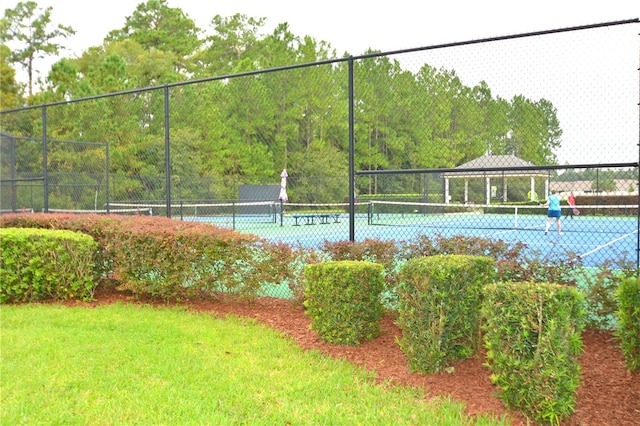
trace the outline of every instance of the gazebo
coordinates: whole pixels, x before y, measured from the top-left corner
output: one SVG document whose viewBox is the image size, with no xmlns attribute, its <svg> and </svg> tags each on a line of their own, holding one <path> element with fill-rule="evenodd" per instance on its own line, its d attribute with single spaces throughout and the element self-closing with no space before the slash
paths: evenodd
<svg viewBox="0 0 640 426">
<path fill-rule="evenodd" d="M 487 154 L 463 164 L 455 168 L 456 172 L 451 172 L 443 174 L 445 185 L 445 203 L 449 203 L 451 198 L 449 194 L 449 183 L 450 179 L 464 179 L 465 184 L 464 191 L 464 202 L 468 204 L 468 187 L 469 179 L 473 179 L 484 178 L 486 187 L 485 200 L 485 204 L 489 205 L 491 200 L 491 178 L 501 178 L 503 185 L 503 202 L 507 201 L 507 178 L 512 177 L 530 177 L 530 184 L 531 188 L 529 194 L 530 201 L 534 201 L 536 196 L 535 189 L 535 177 L 545 177 L 545 189 L 544 193 L 546 198 L 549 191 L 549 178 L 548 173 L 540 170 L 530 169 L 536 166 L 532 163 L 521 159 L 513 155 L 491 155 Z"/>
</svg>

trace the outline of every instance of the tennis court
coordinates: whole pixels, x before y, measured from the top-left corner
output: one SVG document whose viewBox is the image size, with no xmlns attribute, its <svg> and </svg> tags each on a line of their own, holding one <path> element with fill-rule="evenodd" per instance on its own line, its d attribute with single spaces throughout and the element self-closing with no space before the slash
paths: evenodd
<svg viewBox="0 0 640 426">
<path fill-rule="evenodd" d="M 537 252 L 542 258 L 559 259 L 579 256 L 588 267 L 602 264 L 605 260 L 635 259 L 638 240 L 638 207 L 633 205 L 615 206 L 578 206 L 582 214 L 570 219 L 562 219 L 562 235 L 558 234 L 555 222 L 551 223 L 548 234 L 545 234 L 546 219 L 546 208 L 534 206 L 484 205 L 478 206 L 466 205 L 377 202 L 370 205 L 369 224 L 375 228 L 396 228 L 396 234 L 408 237 L 423 234 L 427 235 L 436 233 L 446 237 L 460 235 L 498 240 L 513 244 L 524 243 L 528 249 Z"/>
<path fill-rule="evenodd" d="M 558 235 L 554 221 L 545 236 L 546 209 L 538 206 L 477 205 L 388 202 L 357 203 L 354 219 L 354 234 L 356 242 L 371 239 L 408 241 L 421 235 L 450 237 L 465 236 L 505 241 L 510 244 L 522 243 L 542 259 L 552 260 L 580 257 L 585 266 L 600 266 L 606 261 L 635 261 L 639 226 L 637 205 L 624 205 L 578 206 L 582 214 L 570 219 L 562 219 L 562 235 Z M 236 202 L 232 203 L 181 205 L 172 206 L 173 219 L 203 222 L 258 235 L 270 241 L 278 241 L 310 248 L 318 247 L 326 240 L 334 242 L 349 239 L 349 207 L 348 203 L 330 204 L 303 204 L 272 202 Z M 143 204 L 134 207 L 160 216 L 166 214 L 166 206 L 159 204 Z M 130 210 L 133 206 L 128 203 L 112 206 Z"/>
</svg>

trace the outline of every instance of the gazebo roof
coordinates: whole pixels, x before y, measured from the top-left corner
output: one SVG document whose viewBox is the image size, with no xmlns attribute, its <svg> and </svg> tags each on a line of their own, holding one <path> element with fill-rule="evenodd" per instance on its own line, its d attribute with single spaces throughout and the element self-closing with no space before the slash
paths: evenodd
<svg viewBox="0 0 640 426">
<path fill-rule="evenodd" d="M 501 176 L 516 177 L 548 176 L 547 172 L 540 170 L 530 170 L 536 166 L 532 163 L 519 158 L 513 155 L 484 155 L 454 168 L 459 171 L 446 173 L 444 177 L 453 178 L 484 177 L 503 177 Z M 495 168 L 507 169 L 509 170 L 485 170 L 488 169 L 497 169 Z M 465 172 L 464 169 L 476 169 L 472 171 Z M 529 170 L 518 170 L 526 167 Z"/>
</svg>

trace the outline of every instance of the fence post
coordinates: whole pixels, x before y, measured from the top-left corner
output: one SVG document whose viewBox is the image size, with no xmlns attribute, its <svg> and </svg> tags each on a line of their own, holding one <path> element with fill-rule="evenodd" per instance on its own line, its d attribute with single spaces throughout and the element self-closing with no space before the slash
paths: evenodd
<svg viewBox="0 0 640 426">
<path fill-rule="evenodd" d="M 165 166 L 166 188 L 166 216 L 171 219 L 171 169 L 170 146 L 170 132 L 169 109 L 169 88 L 167 84 L 164 85 L 164 99 L 165 121 Z"/>
<path fill-rule="evenodd" d="M 10 141 L 10 167 L 11 189 L 11 208 L 12 212 L 16 212 L 17 206 L 17 189 L 16 180 L 17 176 L 16 171 L 16 156 L 15 149 L 16 151 L 15 137 L 11 135 L 7 135 Z M 0 136 L 4 138 L 4 135 Z"/>
<path fill-rule="evenodd" d="M 280 199 L 280 225 L 282 228 L 283 224 L 284 214 L 283 205 L 283 201 L 284 200 Z"/>
<path fill-rule="evenodd" d="M 46 104 L 42 108 L 42 117 L 43 153 L 43 176 L 44 180 L 43 184 L 44 188 L 44 202 L 43 209 L 45 213 L 48 213 L 49 205 L 49 197 L 48 190 L 49 192 L 48 177 L 48 155 L 47 132 L 47 123 Z"/>
<path fill-rule="evenodd" d="M 106 175 L 106 186 L 105 193 L 106 201 L 105 199 L 106 205 L 106 212 L 110 214 L 110 184 L 109 175 L 110 167 L 109 148 L 109 144 L 108 140 L 105 144 L 105 151 L 106 157 L 105 161 Z"/>
<path fill-rule="evenodd" d="M 354 196 L 355 174 L 355 145 L 354 122 L 354 60 L 351 56 L 348 61 L 348 105 L 349 111 L 348 115 L 349 123 L 349 202 L 349 241 L 354 242 L 355 240 L 355 203 Z"/>
</svg>

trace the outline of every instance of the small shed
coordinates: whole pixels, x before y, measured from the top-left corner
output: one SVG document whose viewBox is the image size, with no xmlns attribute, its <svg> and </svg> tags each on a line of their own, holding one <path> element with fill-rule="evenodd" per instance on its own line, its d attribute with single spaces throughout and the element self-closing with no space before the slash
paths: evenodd
<svg viewBox="0 0 640 426">
<path fill-rule="evenodd" d="M 491 179 L 500 179 L 504 186 L 503 191 L 503 202 L 507 202 L 507 182 L 509 177 L 530 177 L 531 187 L 529 194 L 530 200 L 535 201 L 536 196 L 535 187 L 535 177 L 541 177 L 545 178 L 545 184 L 544 197 L 547 197 L 549 190 L 549 176 L 547 171 L 531 169 L 536 166 L 532 163 L 519 158 L 513 155 L 491 155 L 487 154 L 463 164 L 455 168 L 456 172 L 445 173 L 443 176 L 445 180 L 445 202 L 450 203 L 449 186 L 450 179 L 464 179 L 465 183 L 464 198 L 464 202 L 468 204 L 468 185 L 469 179 L 475 179 L 484 178 L 486 186 L 485 204 L 490 204 L 491 196 Z"/>
</svg>

